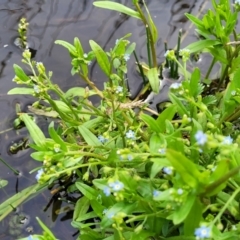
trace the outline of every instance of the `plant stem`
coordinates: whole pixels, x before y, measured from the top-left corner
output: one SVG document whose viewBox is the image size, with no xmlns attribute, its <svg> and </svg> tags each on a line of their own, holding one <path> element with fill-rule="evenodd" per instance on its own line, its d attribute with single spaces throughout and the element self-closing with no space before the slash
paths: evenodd
<svg viewBox="0 0 240 240">
<path fill-rule="evenodd" d="M 168 51 L 168 46 L 166 40 L 164 43 L 165 53 Z M 168 68 L 169 68 L 169 61 L 166 56 L 166 62 L 165 67 Z"/>
<path fill-rule="evenodd" d="M 212 61 L 208 70 L 206 74 L 205 79 L 208 79 L 209 76 L 215 63 L 215 59 L 216 61 L 215 56 L 212 60 Z"/>
<path fill-rule="evenodd" d="M 146 85 L 146 82 L 148 81 L 146 81 L 142 66 L 139 62 L 138 58 L 136 54 L 136 52 L 134 49 L 133 53 L 137 64 L 141 75 L 143 80 L 143 84 Z"/>
<path fill-rule="evenodd" d="M 146 25 L 146 29 L 147 41 L 147 48 L 148 60 L 149 68 L 152 68 L 151 54 L 150 47 L 151 40 L 150 37 L 149 27 L 150 26 Z"/>
<path fill-rule="evenodd" d="M 149 28 L 149 31 L 150 41 L 151 39 L 150 44 L 152 53 L 153 67 L 156 67 L 157 69 L 157 60 L 155 48 L 154 43 L 153 37 L 150 29 Z M 147 20 L 143 13 L 143 12 L 140 7 L 138 3 L 138 1 L 135 5 L 138 11 L 145 26 L 148 26 L 149 25 Z"/>
<path fill-rule="evenodd" d="M 178 62 L 179 60 L 179 54 L 181 42 L 182 30 L 181 28 L 179 31 L 178 37 L 178 41 L 176 53 L 176 58 Z M 177 80 L 178 76 L 178 65 L 177 63 L 174 71 L 174 78 L 176 78 Z"/>
<path fill-rule="evenodd" d="M 220 219 L 222 215 L 228 207 L 229 205 L 234 199 L 240 191 L 240 188 L 236 189 L 235 191 L 228 200 L 222 208 L 218 214 L 213 221 L 212 220 L 211 226 L 214 226 L 215 223 L 220 220 Z"/>
<path fill-rule="evenodd" d="M 0 161 L 5 165 L 11 170 L 12 170 L 15 175 L 19 175 L 19 171 L 14 169 L 15 168 L 13 168 L 5 161 L 1 158 L 0 157 Z"/>
</svg>

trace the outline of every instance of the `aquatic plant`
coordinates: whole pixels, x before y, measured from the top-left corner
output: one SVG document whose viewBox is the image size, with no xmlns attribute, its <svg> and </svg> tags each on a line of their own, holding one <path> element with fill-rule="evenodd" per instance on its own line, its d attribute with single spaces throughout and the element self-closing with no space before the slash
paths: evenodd
<svg viewBox="0 0 240 240">
<path fill-rule="evenodd" d="M 38 183 L 25 191 L 25 199 L 32 193 L 58 181 L 67 182 L 67 192 L 79 192 L 83 195 L 74 204 L 72 226 L 80 231 L 79 239 L 199 239 L 238 239 L 240 230 L 239 225 L 240 214 L 238 200 L 240 192 L 240 153 L 239 122 L 240 70 L 238 66 L 239 50 L 238 35 L 235 29 L 239 4 L 237 0 L 232 9 L 228 0 L 212 1 L 214 10 L 209 10 L 201 20 L 191 15 L 185 14 L 197 27 L 197 32 L 205 38 L 180 50 L 180 36 L 177 45 L 177 51 L 166 49 L 166 62 L 162 64 L 162 68 L 166 68 L 176 77 L 182 75 L 181 82 L 175 81 L 169 89 L 169 104 L 161 111 L 155 112 L 141 99 L 130 100 L 126 79 L 127 63 L 133 52 L 146 88 L 150 87 L 154 93 L 159 93 L 161 85 L 159 78 L 161 72 L 156 57 L 155 45 L 157 38 L 157 31 L 144 1 L 142 1 L 147 14 L 145 15 L 138 1 L 133 0 L 134 10 L 115 2 L 107 1 L 95 1 L 94 6 L 116 10 L 142 20 L 146 28 L 148 56 L 148 65 L 139 62 L 135 48 L 135 44 L 128 41 L 129 34 L 117 40 L 115 45 L 108 51 L 104 51 L 95 41 L 90 40 L 91 51 L 86 54 L 79 39 L 75 38 L 73 44 L 60 40 L 55 41 L 69 50 L 72 67 L 72 74 L 77 74 L 88 84 L 87 88 L 74 87 L 64 93 L 52 80 L 53 72 L 47 72 L 43 63 L 37 63 L 31 59 L 31 54 L 27 49 L 23 53 L 23 62 L 29 66 L 32 71 L 32 75 L 27 75 L 21 67 L 14 64 L 15 82 L 27 86 L 10 90 L 9 94 L 29 94 L 37 98 L 31 109 L 31 113 L 19 113 L 19 121 L 24 123 L 28 130 L 32 141 L 30 147 L 36 151 L 31 154 L 32 158 L 43 163 L 38 169 L 37 179 Z M 200 70 L 196 67 L 191 73 L 187 68 L 190 54 L 208 50 L 214 57 L 206 77 L 202 79 Z M 106 76 L 102 92 L 95 85 L 88 76 L 89 64 L 95 60 Z M 213 82 L 207 81 L 212 67 L 217 60 L 222 63 L 222 75 L 216 80 L 217 88 L 211 89 Z M 48 128 L 49 138 L 45 136 L 34 120 L 40 114 L 53 118 Z M 13 198 L 0 205 L 0 213 L 2 218 L 4 207 L 14 204 Z M 100 100 L 97 106 L 90 101 L 91 95 L 97 95 Z M 229 42 L 232 35 L 235 39 L 234 46 Z M 48 232 L 50 239 L 56 239 Z M 69 185 L 69 179 L 73 182 Z"/>
</svg>

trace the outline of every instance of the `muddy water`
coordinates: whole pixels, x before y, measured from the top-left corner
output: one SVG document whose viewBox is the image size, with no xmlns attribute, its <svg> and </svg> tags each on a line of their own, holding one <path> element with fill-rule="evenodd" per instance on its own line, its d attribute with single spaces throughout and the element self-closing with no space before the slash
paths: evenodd
<svg viewBox="0 0 240 240">
<path fill-rule="evenodd" d="M 144 28 L 139 21 L 113 11 L 98 9 L 92 6 L 93 0 L 70 0 L 66 1 L 56 0 L 0 0 L 0 133 L 0 153 L 5 160 L 21 172 L 23 176 L 17 177 L 0 162 L 0 177 L 9 181 L 9 185 L 5 188 L 7 195 L 0 188 L 0 203 L 14 194 L 35 182 L 35 177 L 28 172 L 39 164 L 31 160 L 29 156 L 30 150 L 23 151 L 16 155 L 10 155 L 7 149 L 11 143 L 27 135 L 27 131 L 23 129 L 16 131 L 12 130 L 12 121 L 15 116 L 15 103 L 20 103 L 23 110 L 35 100 L 28 96 L 7 96 L 7 92 L 16 85 L 11 81 L 14 76 L 12 67 L 14 63 L 21 65 L 21 50 L 14 45 L 14 40 L 17 36 L 18 21 L 25 16 L 29 23 L 28 39 L 30 47 L 36 50 L 35 60 L 43 62 L 48 70 L 54 71 L 53 81 L 57 83 L 65 90 L 74 86 L 86 86 L 78 77 L 71 76 L 70 72 L 71 68 L 70 61 L 67 51 L 53 42 L 58 39 L 72 42 L 75 36 L 79 37 L 86 52 L 90 50 L 88 40 L 93 39 L 106 49 L 111 48 L 117 39 L 131 32 L 133 36 L 129 39 L 137 43 L 137 52 L 141 60 L 146 61 L 145 34 Z M 184 15 L 185 11 L 196 15 L 200 14 L 201 9 L 208 9 L 208 0 L 146 0 L 147 4 L 159 31 L 159 35 L 157 52 L 159 62 L 163 61 L 164 50 L 163 41 L 167 41 L 170 48 L 175 47 L 178 32 L 181 27 L 185 36 L 183 46 L 196 39 L 192 30 Z M 35 233 L 41 233 L 34 216 L 38 216 L 49 226 L 59 239 L 77 239 L 71 235 L 76 232 L 70 225 L 67 214 L 60 214 L 56 221 L 52 221 L 52 204 L 45 212 L 44 209 L 52 196 L 49 192 L 44 192 L 38 197 L 31 200 L 23 205 L 20 210 L 31 217 L 29 225 Z M 135 69 L 134 60 L 131 56 L 129 63 L 129 84 L 133 96 L 142 87 Z M 99 88 L 102 88 L 102 83 L 106 79 L 94 62 L 91 66 L 91 78 Z M 0 226 L 0 239 L 15 239 L 18 237 L 10 236 L 7 219 Z M 130 6 L 132 1 L 128 0 L 117 0 L 117 2 Z M 46 121 L 40 121 L 39 125 L 46 130 Z M 22 236 L 29 236 L 24 227 L 22 231 Z"/>
</svg>

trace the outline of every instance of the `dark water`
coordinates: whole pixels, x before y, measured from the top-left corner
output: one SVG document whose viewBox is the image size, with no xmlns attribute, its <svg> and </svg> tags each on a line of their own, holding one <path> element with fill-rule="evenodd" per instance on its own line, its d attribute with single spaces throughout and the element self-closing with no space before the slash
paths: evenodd
<svg viewBox="0 0 240 240">
<path fill-rule="evenodd" d="M 137 52 L 142 61 L 146 60 L 145 35 L 145 29 L 139 21 L 113 11 L 99 9 L 92 6 L 93 0 L 50 0 L 0 0 L 0 133 L 0 152 L 2 157 L 22 173 L 22 177 L 17 177 L 0 162 L 0 178 L 8 180 L 9 184 L 5 189 L 8 195 L 11 196 L 35 182 L 35 177 L 28 172 L 39 164 L 29 158 L 30 149 L 15 155 L 10 155 L 7 149 L 11 142 L 27 135 L 26 128 L 19 131 L 12 130 L 12 121 L 15 116 L 15 104 L 20 102 L 22 109 L 34 101 L 30 96 L 10 96 L 6 94 L 10 89 L 16 86 L 12 81 L 14 74 L 12 67 L 14 63 L 21 65 L 21 50 L 14 45 L 14 40 L 18 35 L 17 31 L 19 19 L 26 17 L 29 23 L 28 39 L 30 47 L 36 50 L 35 60 L 43 62 L 48 70 L 54 71 L 53 81 L 60 85 L 62 89 L 66 90 L 74 86 L 85 86 L 79 77 L 71 76 L 70 72 L 71 68 L 70 59 L 66 50 L 53 42 L 58 39 L 72 42 L 75 36 L 79 37 L 86 52 L 90 50 L 88 42 L 91 38 L 106 49 L 113 47 L 117 39 L 131 32 L 133 36 L 129 39 L 137 43 Z M 164 50 L 163 41 L 167 41 L 170 48 L 175 47 L 179 29 L 182 28 L 184 34 L 183 47 L 196 39 L 190 24 L 186 20 L 183 13 L 188 12 L 197 15 L 208 8 L 209 1 L 205 0 L 146 0 L 147 4 L 159 31 L 159 35 L 157 52 L 159 62 L 163 61 Z M 35 233 L 41 233 L 34 216 L 39 216 L 52 230 L 60 240 L 77 238 L 72 236 L 76 231 L 71 226 L 66 214 L 60 214 L 56 221 L 52 223 L 52 204 L 46 212 L 43 211 L 52 196 L 47 190 L 38 197 L 31 200 L 19 208 L 31 218 L 28 226 L 32 226 Z M 132 56 L 129 65 L 129 83 L 132 93 L 134 94 L 142 87 L 135 69 L 134 60 Z M 91 66 L 91 78 L 99 88 L 102 88 L 102 83 L 106 79 L 94 62 Z M 0 225 L 0 239 L 17 239 L 4 230 L 9 220 L 4 220 L 4 224 Z M 131 0 L 119 0 L 115 1 L 131 7 Z M 8 198 L 0 188 L 0 203 Z M 22 236 L 30 235 L 23 229 Z M 39 122 L 40 126 L 45 127 L 44 122 Z"/>
</svg>

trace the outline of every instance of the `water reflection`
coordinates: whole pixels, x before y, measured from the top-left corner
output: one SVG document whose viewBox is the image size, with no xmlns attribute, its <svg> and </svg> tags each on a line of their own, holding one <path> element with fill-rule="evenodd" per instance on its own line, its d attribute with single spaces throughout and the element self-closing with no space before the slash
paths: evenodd
<svg viewBox="0 0 240 240">
<path fill-rule="evenodd" d="M 12 67 L 14 63 L 21 65 L 21 50 L 14 45 L 17 35 L 18 22 L 22 17 L 26 17 L 30 24 L 28 34 L 29 44 L 31 48 L 36 50 L 35 60 L 43 62 L 48 70 L 54 71 L 53 80 L 65 90 L 74 86 L 86 86 L 80 79 L 70 74 L 71 66 L 67 51 L 60 46 L 54 44 L 55 40 L 59 39 L 71 42 L 75 36 L 79 37 L 86 52 L 90 50 L 89 39 L 93 39 L 107 50 L 115 44 L 115 40 L 129 33 L 134 33 L 129 40 L 137 42 L 137 47 L 136 51 L 142 61 L 146 61 L 145 30 L 141 23 L 137 20 L 116 12 L 92 7 L 93 0 L 71 0 L 65 1 L 53 0 L 49 1 L 41 0 L 1 0 L 0 7 L 0 103 L 0 153 L 2 157 L 21 172 L 23 176 L 17 177 L 0 163 L 0 176 L 10 182 L 6 189 L 8 196 L 6 196 L 1 189 L 0 202 L 35 182 L 35 177 L 28 172 L 39 164 L 31 160 L 29 156 L 31 149 L 16 156 L 8 154 L 7 147 L 11 142 L 27 135 L 27 131 L 23 129 L 17 131 L 11 130 L 12 125 L 11 121 L 15 118 L 15 103 L 20 103 L 23 109 L 27 109 L 27 105 L 33 102 L 33 98 L 26 96 L 6 96 L 7 91 L 16 86 L 11 80 L 14 76 Z M 179 28 L 183 28 L 183 32 L 187 32 L 191 39 L 195 38 L 192 30 L 189 30 L 189 24 L 184 16 L 184 12 L 197 13 L 205 0 L 150 0 L 146 1 L 159 30 L 159 34 L 157 54 L 159 63 L 163 60 L 164 48 L 162 43 L 166 40 L 172 49 L 175 45 Z M 70 225 L 70 218 L 71 208 L 67 211 L 58 215 L 51 214 L 60 203 L 48 190 L 20 207 L 20 211 L 32 217 L 28 227 L 32 227 L 34 233 L 39 233 L 39 228 L 35 220 L 35 216 L 39 216 L 56 234 L 59 239 L 77 239 L 72 236 L 76 231 Z M 129 70 L 128 78 L 131 91 L 134 96 L 141 87 L 141 81 L 136 73 L 134 60 L 132 57 L 129 62 Z M 91 67 L 91 78 L 100 89 L 105 77 L 94 62 Z M 0 239 L 16 239 L 16 236 L 9 236 L 8 219 L 0 226 Z M 131 0 L 119 0 L 115 1 L 131 7 Z M 46 127 L 46 122 L 43 118 L 39 123 L 42 128 Z M 22 229 L 22 236 L 28 236 L 26 229 Z M 69 204 L 62 203 L 62 207 L 68 208 Z M 49 206 L 49 201 L 54 198 Z"/>
</svg>

